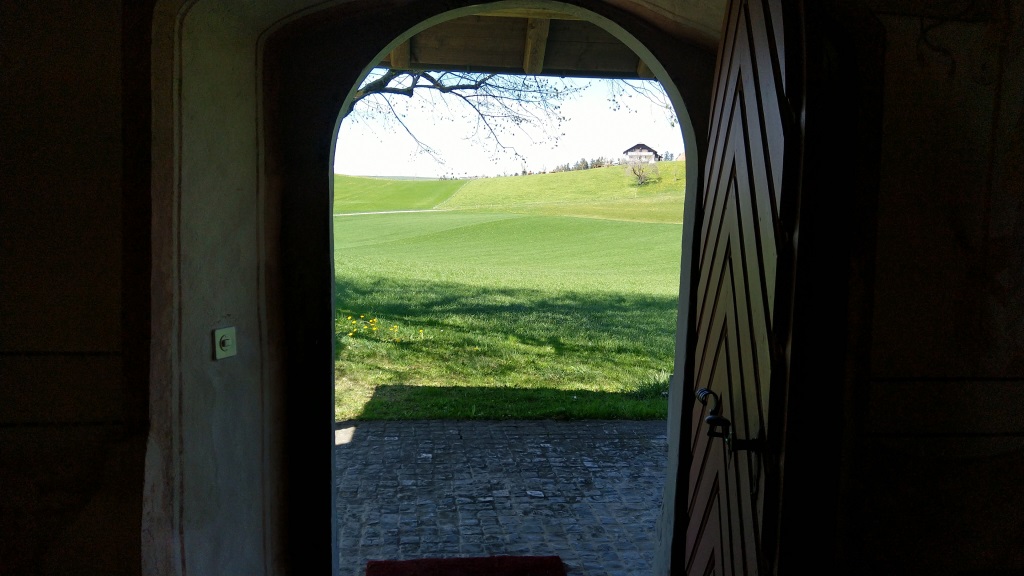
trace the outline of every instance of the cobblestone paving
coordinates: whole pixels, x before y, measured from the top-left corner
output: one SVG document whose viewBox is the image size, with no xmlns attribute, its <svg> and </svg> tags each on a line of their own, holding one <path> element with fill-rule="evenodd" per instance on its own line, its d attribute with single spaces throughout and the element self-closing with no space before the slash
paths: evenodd
<svg viewBox="0 0 1024 576">
<path fill-rule="evenodd" d="M 336 433 L 340 576 L 364 576 L 366 560 L 493 555 L 559 555 L 571 576 L 646 576 L 651 574 L 655 542 L 655 522 L 660 513 L 667 449 L 665 421 L 514 421 L 492 422 L 444 421 L 339 423 Z"/>
</svg>

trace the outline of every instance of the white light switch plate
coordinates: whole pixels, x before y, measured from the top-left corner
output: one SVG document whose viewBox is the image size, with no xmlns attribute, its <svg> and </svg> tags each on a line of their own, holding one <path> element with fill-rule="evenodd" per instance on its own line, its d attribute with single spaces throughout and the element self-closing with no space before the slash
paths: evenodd
<svg viewBox="0 0 1024 576">
<path fill-rule="evenodd" d="M 213 336 L 214 356 L 217 360 L 237 355 L 236 332 L 235 326 L 226 328 L 218 329 L 214 331 Z"/>
</svg>

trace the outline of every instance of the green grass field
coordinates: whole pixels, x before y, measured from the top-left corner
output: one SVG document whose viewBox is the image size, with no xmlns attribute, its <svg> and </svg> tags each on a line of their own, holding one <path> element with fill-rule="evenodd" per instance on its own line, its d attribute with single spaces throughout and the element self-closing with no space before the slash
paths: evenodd
<svg viewBox="0 0 1024 576">
<path fill-rule="evenodd" d="M 518 213 L 530 213 L 658 222 L 682 223 L 682 194 L 685 181 L 683 162 L 660 162 L 658 181 L 638 187 L 627 177 L 624 166 L 613 166 L 588 170 L 502 178 L 488 178 L 468 181 L 449 198 L 438 205 L 438 209 L 455 210 L 511 211 Z"/>
<path fill-rule="evenodd" d="M 462 181 L 379 181 L 336 176 L 335 214 L 423 209 L 431 212 L 335 216 L 335 248 L 337 283 L 337 318 L 336 419 L 462 418 L 665 418 L 667 379 L 672 367 L 679 268 L 683 185 L 681 161 L 660 165 L 661 182 L 639 188 L 630 185 L 622 167 L 556 174 Z"/>
<path fill-rule="evenodd" d="M 384 211 L 430 209 L 453 195 L 467 181 L 457 180 L 400 180 L 334 175 L 334 214 Z"/>
</svg>

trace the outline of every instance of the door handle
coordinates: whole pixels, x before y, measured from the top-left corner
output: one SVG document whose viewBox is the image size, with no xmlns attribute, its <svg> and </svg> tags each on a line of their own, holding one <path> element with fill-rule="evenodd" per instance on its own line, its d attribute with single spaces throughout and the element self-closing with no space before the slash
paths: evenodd
<svg viewBox="0 0 1024 576">
<path fill-rule="evenodd" d="M 696 393 L 697 398 L 701 404 L 707 406 L 709 396 L 713 402 L 704 421 L 709 427 L 706 434 L 710 437 L 716 437 L 727 438 L 731 427 L 731 422 L 720 414 L 721 410 L 720 400 L 718 395 L 706 388 L 701 388 Z"/>
<path fill-rule="evenodd" d="M 696 391 L 697 400 L 707 407 L 709 397 L 713 402 L 704 421 L 708 426 L 707 435 L 724 439 L 728 448 L 732 451 L 738 451 L 743 450 L 747 451 L 760 452 L 763 445 L 763 441 L 760 436 L 753 439 L 736 439 L 730 420 L 721 415 L 721 405 L 719 396 L 705 387 Z"/>
</svg>

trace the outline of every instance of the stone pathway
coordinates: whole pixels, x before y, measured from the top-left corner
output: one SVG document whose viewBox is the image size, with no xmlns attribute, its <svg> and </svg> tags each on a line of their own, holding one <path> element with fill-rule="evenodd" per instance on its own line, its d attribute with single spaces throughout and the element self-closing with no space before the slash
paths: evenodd
<svg viewBox="0 0 1024 576">
<path fill-rule="evenodd" d="M 666 421 L 406 421 L 339 423 L 336 433 L 340 576 L 363 576 L 366 560 L 491 555 L 558 555 L 564 560 L 569 576 L 649 576 L 655 547 L 655 523 L 660 514 L 667 450 Z"/>
</svg>

